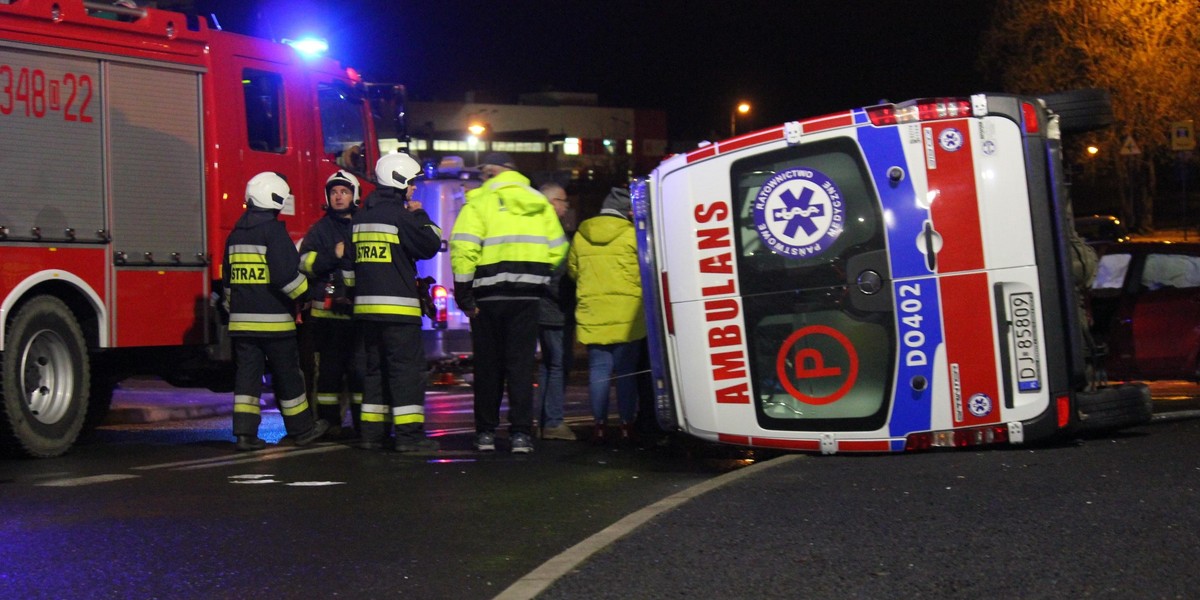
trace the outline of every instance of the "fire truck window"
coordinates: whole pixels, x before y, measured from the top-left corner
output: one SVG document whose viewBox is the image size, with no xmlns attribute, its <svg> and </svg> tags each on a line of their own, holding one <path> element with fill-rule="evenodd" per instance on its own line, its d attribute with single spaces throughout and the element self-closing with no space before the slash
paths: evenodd
<svg viewBox="0 0 1200 600">
<path fill-rule="evenodd" d="M 365 174 L 365 157 L 363 152 L 365 136 L 365 120 L 362 97 L 345 86 L 326 84 L 320 84 L 318 90 L 319 107 L 322 125 L 324 152 L 327 158 L 342 168 L 355 172 L 361 175 Z"/>
<path fill-rule="evenodd" d="M 282 78 L 279 74 L 245 68 L 242 79 L 245 105 L 248 142 L 249 149 L 262 152 L 284 153 L 286 144 L 283 125 L 284 113 Z"/>
</svg>

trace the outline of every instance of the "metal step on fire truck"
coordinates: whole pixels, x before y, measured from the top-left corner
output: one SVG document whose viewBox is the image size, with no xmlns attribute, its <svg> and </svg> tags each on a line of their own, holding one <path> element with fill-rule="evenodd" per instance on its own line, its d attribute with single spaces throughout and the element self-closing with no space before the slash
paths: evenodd
<svg viewBox="0 0 1200 600">
<path fill-rule="evenodd" d="M 0 3 L 0 311 L 0 448 L 34 456 L 55 456 L 68 450 L 83 427 L 98 423 L 108 409 L 115 381 L 131 373 L 154 373 L 175 384 L 229 386 L 228 345 L 209 297 L 218 281 L 223 241 L 243 209 L 244 182 L 259 171 L 285 174 L 298 199 L 280 215 L 297 241 L 321 214 L 323 180 L 337 168 L 349 169 L 367 183 L 379 151 L 374 119 L 381 115 L 399 115 L 400 87 L 364 84 L 355 72 L 327 59 L 306 59 L 289 46 L 209 28 L 205 20 L 173 12 L 75 0 L 8 0 Z"/>
<path fill-rule="evenodd" d="M 670 158 L 632 186 L 659 423 L 709 440 L 749 446 L 823 452 L 885 452 L 1034 441 L 1143 423 L 1150 418 L 1150 397 L 1144 384 L 1107 385 L 1097 380 L 1098 345 L 1090 340 L 1081 315 L 1090 251 L 1074 234 L 1062 158 L 1061 132 L 1103 125 L 1111 116 L 1106 93 L 1082 90 L 1044 99 L 992 94 L 884 104 L 781 125 L 713 144 Z"/>
</svg>

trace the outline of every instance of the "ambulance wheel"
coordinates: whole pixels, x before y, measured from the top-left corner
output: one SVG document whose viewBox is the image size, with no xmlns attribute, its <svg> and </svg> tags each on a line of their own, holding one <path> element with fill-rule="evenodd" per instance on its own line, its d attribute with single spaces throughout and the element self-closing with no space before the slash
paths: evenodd
<svg viewBox="0 0 1200 600">
<path fill-rule="evenodd" d="M 1107 90 L 1096 88 L 1088 88 L 1043 95 L 1042 97 L 1049 109 L 1059 116 L 1059 128 L 1064 133 L 1077 133 L 1101 129 L 1112 124 L 1115 119 L 1112 109 L 1110 96 Z"/>
<path fill-rule="evenodd" d="M 1086 432 L 1109 432 L 1146 423 L 1151 420 L 1153 405 L 1148 387 L 1141 383 L 1127 383 L 1119 386 L 1099 389 L 1094 392 L 1084 392 L 1077 395 L 1078 412 L 1082 429 Z"/>
<path fill-rule="evenodd" d="M 89 386 L 89 362 L 83 335 L 76 318 L 61 300 L 49 296 L 37 296 L 22 306 L 9 323 L 6 349 L 0 357 L 0 389 L 3 413 L 0 423 L 0 444 L 9 451 L 33 457 L 52 457 L 67 453 L 79 434 L 87 413 Z"/>
</svg>

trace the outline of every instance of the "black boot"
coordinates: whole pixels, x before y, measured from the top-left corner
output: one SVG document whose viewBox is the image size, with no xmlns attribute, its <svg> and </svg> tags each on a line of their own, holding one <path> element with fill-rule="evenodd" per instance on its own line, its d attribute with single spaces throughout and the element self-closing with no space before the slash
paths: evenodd
<svg viewBox="0 0 1200 600">
<path fill-rule="evenodd" d="M 256 436 L 246 435 L 238 435 L 236 438 L 235 448 L 239 451 L 255 451 L 264 449 L 266 446 L 266 442 Z"/>
<path fill-rule="evenodd" d="M 306 432 L 295 436 L 294 440 L 296 446 L 304 446 L 318 439 L 326 432 L 329 427 L 329 423 L 322 419 L 317 419 L 314 423 L 312 428 Z"/>
</svg>

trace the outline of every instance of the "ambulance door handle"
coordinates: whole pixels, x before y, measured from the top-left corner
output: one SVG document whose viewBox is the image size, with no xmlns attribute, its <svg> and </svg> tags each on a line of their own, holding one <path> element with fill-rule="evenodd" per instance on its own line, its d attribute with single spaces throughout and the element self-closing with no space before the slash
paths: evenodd
<svg viewBox="0 0 1200 600">
<path fill-rule="evenodd" d="M 942 246 L 942 239 L 940 235 L 933 227 L 931 221 L 925 221 L 923 230 L 918 238 L 918 246 L 920 251 L 925 255 L 926 265 L 930 272 L 936 272 L 937 268 L 937 254 L 940 250 Z"/>
</svg>

